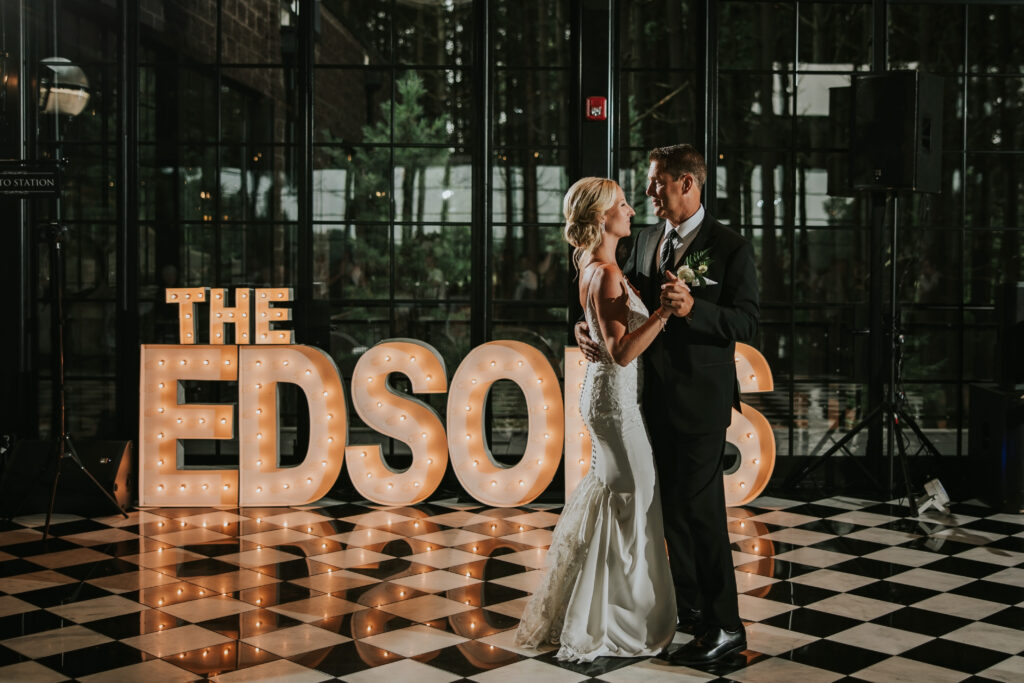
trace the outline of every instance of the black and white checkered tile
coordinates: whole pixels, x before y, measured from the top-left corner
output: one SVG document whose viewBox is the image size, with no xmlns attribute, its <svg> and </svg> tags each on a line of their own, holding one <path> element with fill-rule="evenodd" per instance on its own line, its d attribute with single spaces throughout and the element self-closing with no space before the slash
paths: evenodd
<svg viewBox="0 0 1024 683">
<path fill-rule="evenodd" d="M 159 509 L 132 513 L 129 519 L 59 516 L 51 540 L 41 540 L 42 516 L 18 518 L 0 530 L 0 680 L 23 681 L 258 681 L 265 680 L 440 683 L 465 680 L 492 683 L 519 681 L 767 681 L 1024 681 L 1024 515 L 999 514 L 972 504 L 953 505 L 951 516 L 930 513 L 915 519 L 895 504 L 836 497 L 809 503 L 763 498 L 729 512 L 741 614 L 747 625 L 748 651 L 704 670 L 672 666 L 660 659 L 603 659 L 584 666 L 557 662 L 553 652 L 516 649 L 512 635 L 526 600 L 537 585 L 558 508 L 492 509 L 446 502 L 391 509 L 329 501 L 308 509 Z"/>
</svg>

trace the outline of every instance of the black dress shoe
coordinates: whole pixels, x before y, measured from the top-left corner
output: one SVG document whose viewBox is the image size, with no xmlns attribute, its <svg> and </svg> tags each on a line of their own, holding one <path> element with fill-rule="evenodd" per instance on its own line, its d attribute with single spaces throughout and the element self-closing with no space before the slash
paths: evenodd
<svg viewBox="0 0 1024 683">
<path fill-rule="evenodd" d="M 702 629 L 703 617 L 701 610 L 697 609 L 685 609 L 678 613 L 676 629 L 677 631 L 696 635 Z"/>
<path fill-rule="evenodd" d="M 673 664 L 688 666 L 704 665 L 719 661 L 733 654 L 743 651 L 747 645 L 744 628 L 740 626 L 737 630 L 732 631 L 714 626 L 707 628 L 698 636 L 678 649 L 669 656 L 669 662 Z"/>
</svg>

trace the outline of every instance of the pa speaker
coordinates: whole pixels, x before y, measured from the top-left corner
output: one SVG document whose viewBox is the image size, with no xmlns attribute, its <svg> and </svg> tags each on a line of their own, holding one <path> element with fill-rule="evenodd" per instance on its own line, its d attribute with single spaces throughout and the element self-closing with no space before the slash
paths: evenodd
<svg viewBox="0 0 1024 683">
<path fill-rule="evenodd" d="M 47 511 L 57 458 L 55 441 L 51 440 L 22 440 L 16 444 L 0 478 L 0 507 L 5 517 L 43 512 Z M 82 440 L 73 442 L 82 464 L 117 501 L 120 509 L 126 509 L 135 502 L 135 472 L 131 441 Z M 53 511 L 88 516 L 118 514 L 110 502 L 71 458 L 65 458 L 62 467 Z"/>
<path fill-rule="evenodd" d="M 1016 513 L 1024 512 L 1024 397 L 1019 390 L 1010 391 L 991 385 L 972 384 L 969 392 L 970 410 L 968 449 L 973 471 L 976 475 L 976 495 L 1004 512 Z"/>
<path fill-rule="evenodd" d="M 999 319 L 999 353 L 998 382 L 1001 387 L 1009 389 L 1024 389 L 1024 282 L 1007 282 L 1000 286 L 997 295 L 997 312 Z"/>
<path fill-rule="evenodd" d="M 827 171 L 827 195 L 832 196 L 853 196 L 854 192 L 850 182 L 850 131 L 852 127 L 852 112 L 851 108 L 852 86 L 829 88 L 829 108 L 828 127 L 830 151 L 826 159 Z"/>
<path fill-rule="evenodd" d="M 852 124 L 850 146 L 850 174 L 852 187 L 857 190 L 904 190 L 935 193 L 941 190 L 941 167 L 943 111 L 942 106 L 943 82 L 941 77 L 916 71 L 895 71 L 878 74 L 855 75 L 853 80 L 852 107 Z"/>
</svg>

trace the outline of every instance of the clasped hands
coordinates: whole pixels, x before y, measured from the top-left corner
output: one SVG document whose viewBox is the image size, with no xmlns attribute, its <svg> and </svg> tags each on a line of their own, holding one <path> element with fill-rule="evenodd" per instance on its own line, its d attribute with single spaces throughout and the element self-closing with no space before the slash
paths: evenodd
<svg viewBox="0 0 1024 683">
<path fill-rule="evenodd" d="M 693 309 L 694 301 L 689 286 L 670 271 L 666 271 L 666 280 L 661 286 L 661 291 L 659 301 L 661 305 L 678 317 L 687 317 Z"/>
</svg>

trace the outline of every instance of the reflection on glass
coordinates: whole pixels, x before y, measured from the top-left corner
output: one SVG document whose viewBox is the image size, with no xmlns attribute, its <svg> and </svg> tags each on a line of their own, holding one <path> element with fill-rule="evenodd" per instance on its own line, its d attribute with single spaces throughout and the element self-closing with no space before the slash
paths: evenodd
<svg viewBox="0 0 1024 683">
<path fill-rule="evenodd" d="M 114 186 L 117 164 L 117 147 L 110 145 L 63 144 L 61 151 L 67 161 L 62 174 L 61 203 L 61 219 L 65 221 L 88 220 L 114 220 L 116 216 L 116 204 L 117 194 Z"/>
<path fill-rule="evenodd" d="M 750 69 L 767 70 L 791 68 L 794 61 L 794 3 L 777 3 L 737 1 L 719 2 L 718 26 L 729 28 L 719 31 L 718 59 L 721 69 Z"/>
<path fill-rule="evenodd" d="M 798 129 L 798 145 L 802 148 L 820 149 L 835 147 L 840 134 L 836 130 L 839 124 L 834 111 L 830 119 L 830 89 L 847 87 L 851 86 L 851 77 L 847 74 L 800 74 L 797 80 L 795 107 Z"/>
<path fill-rule="evenodd" d="M 887 45 L 889 53 L 888 69 L 916 69 L 939 73 L 960 72 L 963 68 L 964 42 L 964 5 L 925 3 L 916 4 L 888 4 L 888 30 Z"/>
<path fill-rule="evenodd" d="M 538 3 L 518 0 L 493 0 L 491 10 L 494 28 L 491 40 L 495 63 L 500 67 L 509 66 L 549 66 L 567 67 L 570 62 L 570 2 L 566 0 L 550 0 Z"/>
<path fill-rule="evenodd" d="M 995 304 L 997 288 L 1000 282 L 1018 282 L 1024 280 L 1024 231 L 1018 229 L 992 230 L 971 229 L 965 233 L 963 270 L 961 274 L 964 300 L 967 305 L 990 306 Z"/>
<path fill-rule="evenodd" d="M 356 65 L 385 63 L 391 58 L 392 0 L 333 0 L 316 5 L 321 13 L 320 24 L 326 27 L 325 37 L 316 53 L 317 64 L 343 64 Z M 424 36 L 430 31 L 420 31 Z"/>
<path fill-rule="evenodd" d="M 568 91 L 568 72 L 561 70 L 518 70 L 508 69 L 499 71 L 494 76 L 493 139 L 495 148 L 513 147 L 522 148 L 548 147 L 566 143 L 563 137 L 569 130 L 568 109 L 564 98 L 560 94 Z"/>
<path fill-rule="evenodd" d="M 401 225 L 394 228 L 396 269 L 395 274 L 396 298 L 434 300 L 457 299 L 469 300 L 470 266 L 470 227 L 451 225 L 440 226 L 424 225 Z"/>
<path fill-rule="evenodd" d="M 386 306 L 377 305 L 347 306 L 340 312 L 332 316 L 330 324 L 330 354 L 338 366 L 343 377 L 350 377 L 360 355 L 379 341 L 390 337 L 389 329 L 389 312 Z"/>
<path fill-rule="evenodd" d="M 472 58 L 472 2 L 400 2 L 395 4 L 394 26 L 396 61 L 405 64 L 451 64 L 470 65 Z"/>
<path fill-rule="evenodd" d="M 720 78 L 719 91 L 720 112 L 719 117 L 719 145 L 726 146 L 785 148 L 791 144 L 793 104 L 793 77 L 786 73 L 746 75 L 723 73 Z"/>
<path fill-rule="evenodd" d="M 140 124 L 139 139 L 143 142 L 214 142 L 217 138 L 217 111 L 218 95 L 215 69 L 210 66 L 194 65 L 190 67 L 158 66 L 144 72 L 152 77 L 140 79 L 140 107 L 152 110 L 152 114 L 141 119 Z"/>
<path fill-rule="evenodd" d="M 968 80 L 967 107 L 967 145 L 969 149 L 984 150 L 989 149 L 1011 151 L 1024 151 L 1024 77 L 997 77 L 993 78 L 972 78 Z M 947 117 L 957 113 L 952 105 L 958 98 L 946 97 L 944 128 L 952 125 L 954 133 L 960 131 L 956 128 L 959 117 L 951 119 Z M 953 88 L 957 82 L 947 78 L 947 91 Z"/>
<path fill-rule="evenodd" d="M 392 78 L 390 69 L 361 69 L 317 68 L 314 72 L 314 89 L 317 101 L 314 110 L 314 134 L 316 142 L 340 143 L 349 144 L 359 142 L 387 142 L 390 138 L 391 114 L 390 99 L 392 95 Z M 374 134 L 375 128 L 383 128 L 383 132 Z"/>
<path fill-rule="evenodd" d="M 676 0 L 670 3 L 659 0 L 632 0 L 628 2 L 618 3 L 620 28 L 619 59 L 623 68 L 651 68 L 656 65 L 669 69 L 692 69 L 696 67 L 697 40 L 680 39 L 680 36 L 696 36 L 699 30 L 701 3 L 696 0 Z"/>
<path fill-rule="evenodd" d="M 646 153 L 651 147 L 686 142 L 692 143 L 697 141 L 696 120 L 696 93 L 697 81 L 693 71 L 665 72 L 664 71 L 626 71 L 622 75 L 621 97 L 619 105 L 622 115 L 618 117 L 620 138 L 626 146 L 644 151 L 637 167 L 628 166 L 645 178 L 648 165 Z"/>
<path fill-rule="evenodd" d="M 791 190 L 786 185 L 788 174 L 784 165 L 788 155 L 784 153 L 764 152 L 721 152 L 715 180 L 719 205 L 717 211 L 717 218 L 733 225 L 765 225 L 770 226 L 783 224 L 788 212 L 785 200 Z"/>
<path fill-rule="evenodd" d="M 313 178 L 314 188 L 314 219 L 320 220 L 388 221 L 391 217 L 391 186 L 389 177 L 390 151 L 385 147 L 351 148 L 330 146 L 315 149 Z"/>
<path fill-rule="evenodd" d="M 1024 205 L 1024 154 L 1003 155 L 993 154 L 967 154 L 967 176 L 970 180 L 965 187 L 966 221 L 967 227 L 1000 227 L 1021 228 Z"/>
<path fill-rule="evenodd" d="M 1024 45 L 1019 39 L 1017 27 L 1021 26 L 1024 21 L 1024 5 L 967 4 L 967 27 L 968 31 L 967 48 L 968 70 L 974 72 L 1017 74 L 1024 72 Z"/>
<path fill-rule="evenodd" d="M 539 301 L 564 307 L 567 290 L 568 272 L 567 249 L 560 226 L 495 226 L 492 251 L 494 266 L 493 296 L 498 300 L 509 300 L 525 302 Z"/>
<path fill-rule="evenodd" d="M 448 69 L 399 72 L 396 82 L 396 96 L 394 108 L 394 142 L 416 144 L 467 144 L 471 142 L 470 135 L 472 110 L 469 73 L 462 70 Z M 380 138 L 385 131 L 379 125 L 376 134 Z"/>
<path fill-rule="evenodd" d="M 497 152 L 496 161 L 492 170 L 492 188 L 493 218 L 495 223 L 560 223 L 564 221 L 562 210 L 562 198 L 568 186 L 565 157 L 563 152 L 547 150 L 505 150 Z"/>
<path fill-rule="evenodd" d="M 435 347 L 445 362 L 447 370 L 451 374 L 470 350 L 470 312 L 468 304 L 464 303 L 435 305 L 425 304 L 397 306 L 395 311 L 394 336 L 421 340 Z M 440 394 L 430 400 L 437 402 L 444 400 Z M 443 404 L 439 413 L 444 414 Z"/>
<path fill-rule="evenodd" d="M 820 455 L 825 452 L 834 442 L 859 423 L 867 411 L 867 385 L 851 382 L 830 382 L 808 381 L 798 378 L 793 387 L 793 410 L 792 417 L 793 433 L 792 454 Z M 867 430 L 862 430 L 847 445 L 849 452 L 855 455 L 864 455 L 867 442 Z"/>
<path fill-rule="evenodd" d="M 229 143 L 240 142 L 252 143 L 293 142 L 294 130 L 290 102 L 296 95 L 295 86 L 297 75 L 293 72 L 278 68 L 222 68 L 220 85 L 221 141 Z"/>
<path fill-rule="evenodd" d="M 870 68 L 871 27 L 871 2 L 852 2 L 826 3 L 798 3 L 799 13 L 799 55 L 798 70 L 830 70 L 861 71 Z"/>
</svg>

